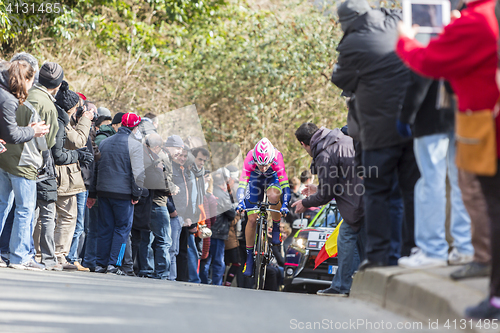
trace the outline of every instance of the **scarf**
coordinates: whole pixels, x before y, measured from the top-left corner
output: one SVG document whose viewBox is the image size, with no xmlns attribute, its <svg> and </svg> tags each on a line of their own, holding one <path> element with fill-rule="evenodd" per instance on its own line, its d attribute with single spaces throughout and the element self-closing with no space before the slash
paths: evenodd
<svg viewBox="0 0 500 333">
<path fill-rule="evenodd" d="M 205 171 L 204 167 L 201 168 L 201 170 L 198 170 L 196 164 L 193 164 L 192 169 L 192 171 L 195 177 L 195 182 L 197 190 L 197 193 L 196 206 L 203 204 L 204 197 L 206 193 L 204 177 Z"/>
</svg>

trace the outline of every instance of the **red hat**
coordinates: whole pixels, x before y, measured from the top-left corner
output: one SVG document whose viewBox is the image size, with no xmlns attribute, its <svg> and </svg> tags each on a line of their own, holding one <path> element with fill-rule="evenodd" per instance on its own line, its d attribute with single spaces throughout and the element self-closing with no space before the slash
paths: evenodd
<svg viewBox="0 0 500 333">
<path fill-rule="evenodd" d="M 77 94 L 81 97 L 79 98 L 83 98 L 81 99 L 85 101 L 87 99 L 86 96 L 81 93 L 77 92 Z"/>
<path fill-rule="evenodd" d="M 136 127 L 141 121 L 141 117 L 137 115 L 134 113 L 125 113 L 122 117 L 122 126 L 130 128 Z"/>
</svg>

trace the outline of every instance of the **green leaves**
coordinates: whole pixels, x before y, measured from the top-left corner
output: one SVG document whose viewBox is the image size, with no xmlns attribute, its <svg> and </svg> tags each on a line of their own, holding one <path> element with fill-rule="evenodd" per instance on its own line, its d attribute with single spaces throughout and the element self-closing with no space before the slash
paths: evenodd
<svg viewBox="0 0 500 333">
<path fill-rule="evenodd" d="M 40 49 L 41 59 L 61 56 L 60 60 L 70 79 L 83 83 L 78 89 L 87 90 L 94 98 L 120 110 L 158 113 L 196 103 L 208 141 L 230 141 L 241 145 L 243 150 L 250 149 L 260 137 L 266 136 L 283 152 L 288 166 L 294 166 L 298 171 L 310 164 L 294 137 L 295 130 L 302 122 L 313 121 L 319 126 L 335 127 L 344 125 L 346 114 L 345 102 L 340 98 L 340 92 L 328 81 L 336 55 L 335 50 L 342 34 L 335 22 L 315 9 L 307 0 L 293 0 L 272 2 L 264 9 L 253 7 L 242 0 L 145 0 L 67 0 L 64 14 L 53 18 L 43 17 L 38 21 L 31 21 L 31 29 L 21 29 L 5 15 L 5 0 L 0 0 L 0 42 L 9 42 L 13 50 L 17 48 L 48 46 L 47 42 L 29 43 L 51 36 L 52 54 Z"/>
</svg>

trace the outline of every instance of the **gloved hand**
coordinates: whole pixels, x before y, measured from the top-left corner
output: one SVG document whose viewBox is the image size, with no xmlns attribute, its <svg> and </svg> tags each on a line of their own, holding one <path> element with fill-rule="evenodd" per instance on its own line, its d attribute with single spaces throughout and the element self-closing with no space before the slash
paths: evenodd
<svg viewBox="0 0 500 333">
<path fill-rule="evenodd" d="M 407 138 L 412 136 L 412 133 L 410 125 L 402 122 L 398 119 L 396 124 L 397 130 L 400 136 L 404 138 Z"/>
<path fill-rule="evenodd" d="M 240 201 L 236 209 L 238 213 L 239 212 L 243 212 L 246 208 L 245 202 L 244 201 Z"/>
<path fill-rule="evenodd" d="M 287 216 L 285 215 L 289 214 L 289 210 L 287 206 L 288 205 L 282 205 L 281 209 L 280 210 L 280 211 L 283 216 Z"/>
<path fill-rule="evenodd" d="M 94 158 L 93 154 L 85 150 L 77 150 L 78 154 L 78 159 L 82 167 L 87 167 L 89 164 L 93 162 Z"/>
</svg>

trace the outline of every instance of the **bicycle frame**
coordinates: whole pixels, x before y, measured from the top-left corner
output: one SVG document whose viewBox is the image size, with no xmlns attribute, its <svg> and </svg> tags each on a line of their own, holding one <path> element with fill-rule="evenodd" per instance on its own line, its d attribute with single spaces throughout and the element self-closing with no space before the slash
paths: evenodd
<svg viewBox="0 0 500 333">
<path fill-rule="evenodd" d="M 275 212 L 280 213 L 280 211 L 269 208 L 270 206 L 277 205 L 267 202 L 267 196 L 265 196 L 262 202 L 255 203 L 251 202 L 252 204 L 257 205 L 259 210 L 256 225 L 256 234 L 254 246 L 254 255 L 255 263 L 254 267 L 255 289 L 260 290 L 264 289 L 266 276 L 267 266 L 271 261 L 273 257 L 272 251 L 269 242 L 268 232 L 267 213 L 270 212 Z"/>
</svg>

